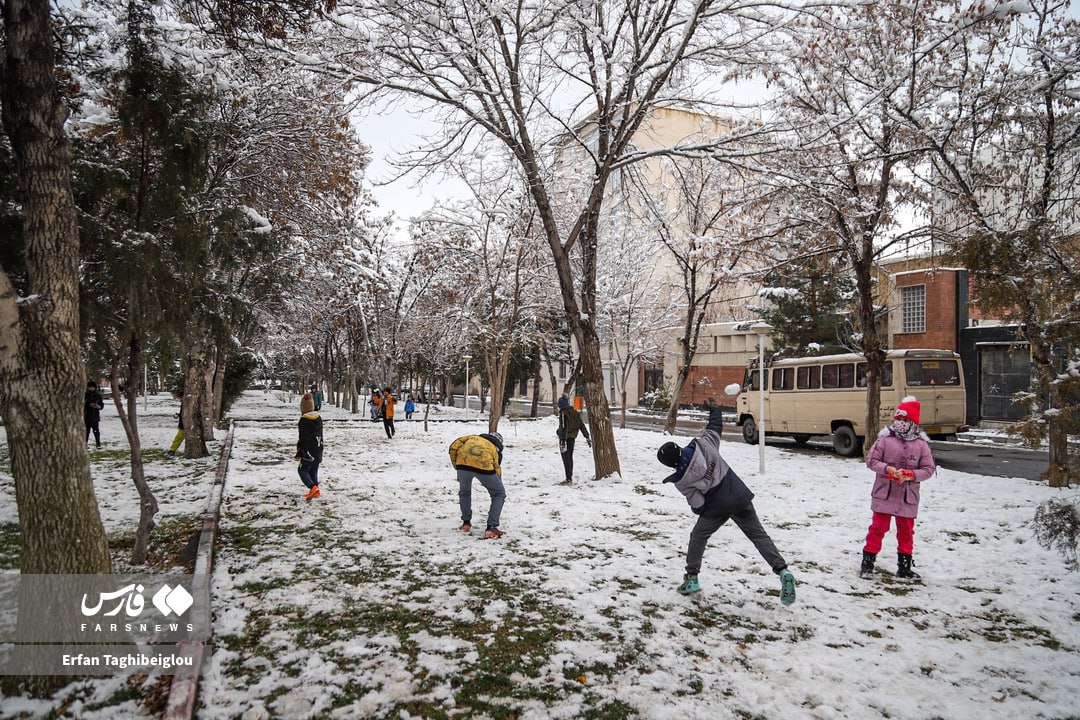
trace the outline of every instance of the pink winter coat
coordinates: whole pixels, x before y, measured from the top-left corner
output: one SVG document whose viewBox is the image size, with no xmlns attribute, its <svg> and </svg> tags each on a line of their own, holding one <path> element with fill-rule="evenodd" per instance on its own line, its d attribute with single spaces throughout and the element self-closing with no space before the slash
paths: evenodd
<svg viewBox="0 0 1080 720">
<path fill-rule="evenodd" d="M 920 495 L 921 482 L 929 478 L 936 470 L 936 464 L 930 447 L 924 435 L 908 442 L 886 429 L 878 438 L 868 454 L 866 465 L 877 474 L 871 493 L 871 511 L 897 516 L 913 518 L 917 517 Z M 898 484 L 885 474 L 888 466 L 914 472 L 914 479 Z"/>
</svg>

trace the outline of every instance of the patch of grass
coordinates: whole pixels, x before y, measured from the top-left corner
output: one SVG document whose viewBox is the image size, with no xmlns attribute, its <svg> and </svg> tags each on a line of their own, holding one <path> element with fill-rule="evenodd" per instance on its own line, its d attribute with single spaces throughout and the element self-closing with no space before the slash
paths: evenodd
<svg viewBox="0 0 1080 720">
<path fill-rule="evenodd" d="M 952 531 L 946 530 L 942 532 L 952 540 L 959 542 L 960 541 L 964 541 L 970 544 L 979 544 L 979 538 L 974 532 L 966 531 Z"/>
<path fill-rule="evenodd" d="M 18 522 L 0 524 L 0 569 L 18 569 L 20 561 L 21 537 Z"/>
<path fill-rule="evenodd" d="M 776 523 L 772 526 L 774 527 L 785 530 L 804 528 L 810 526 L 809 523 L 805 523 L 788 521 L 783 521 L 785 522 Z"/>
<path fill-rule="evenodd" d="M 255 556 L 266 549 L 280 533 L 296 533 L 296 527 L 292 525 L 255 525 L 238 522 L 225 527 L 218 535 L 217 540 L 219 547 L 228 549 L 242 555 Z"/>
<path fill-rule="evenodd" d="M 433 718 L 458 717 L 465 708 L 478 715 L 507 718 L 516 717 L 518 702 L 553 703 L 569 692 L 587 692 L 584 687 L 573 683 L 563 686 L 521 681 L 545 676 L 557 642 L 581 638 L 567 631 L 572 619 L 569 613 L 538 595 L 505 581 L 500 574 L 490 571 L 464 572 L 458 567 L 392 563 L 388 558 L 362 557 L 363 569 L 335 575 L 342 604 L 341 610 L 312 612 L 301 605 L 267 605 L 265 597 L 253 604 L 261 610 L 248 616 L 243 633 L 218 637 L 220 645 L 238 654 L 225 670 L 241 686 L 256 687 L 265 671 L 250 660 L 265 657 L 283 675 L 299 675 L 307 658 L 283 664 L 280 655 L 297 647 L 318 648 L 321 656 L 355 678 L 364 660 L 337 650 L 373 633 L 396 636 L 398 644 L 381 651 L 398 657 L 418 683 L 411 697 L 387 710 L 387 718 L 405 714 Z M 456 576 L 467 612 L 448 614 L 427 603 L 370 601 L 362 588 L 392 579 L 396 595 L 403 599 L 428 590 L 432 577 Z M 415 636 L 422 632 L 437 638 L 452 639 L 464 647 L 442 652 L 459 657 L 466 651 L 477 655 L 467 676 L 445 677 L 421 664 L 433 651 L 418 644 Z M 378 688 L 358 679 L 333 689 L 332 707 L 347 708 Z M 244 586 L 241 590 L 259 597 L 270 588 L 294 586 L 302 578 L 293 573 L 286 579 L 268 578 Z M 629 711 L 620 703 L 592 704 L 594 718 L 620 718 Z M 452 687 L 454 705 L 445 707 L 437 698 Z M 250 547 L 253 534 L 246 531 L 232 541 Z M 498 618 L 488 613 L 493 601 L 506 609 Z M 623 661 L 634 662 L 641 650 L 630 650 Z M 596 673 L 610 674 L 610 669 L 597 667 Z M 261 697 L 267 705 L 275 698 Z"/>
<path fill-rule="evenodd" d="M 282 450 L 282 444 L 268 438 L 253 438 L 245 441 L 245 447 L 249 448 L 255 451 L 266 452 L 276 455 L 280 454 Z"/>
<path fill-rule="evenodd" d="M 985 622 L 986 626 L 981 633 L 988 642 L 1014 642 L 1020 640 L 1031 642 L 1053 650 L 1067 650 L 1054 636 L 1050 631 L 1044 628 L 1026 623 L 1015 615 L 1002 609 L 989 609 L 978 617 Z"/>
<path fill-rule="evenodd" d="M 120 533 L 114 533 L 109 536 L 108 542 L 115 566 L 141 572 L 180 568 L 189 573 L 194 571 L 195 557 L 202 524 L 200 516 L 195 515 L 169 517 L 160 520 L 151 533 L 149 541 L 147 562 L 145 566 L 136 567 L 130 566 L 129 562 L 135 541 L 135 533 L 134 529 Z"/>
<path fill-rule="evenodd" d="M 661 493 L 645 485 L 638 484 L 634 486 L 634 492 L 640 495 L 648 495 L 661 496 Z"/>
</svg>

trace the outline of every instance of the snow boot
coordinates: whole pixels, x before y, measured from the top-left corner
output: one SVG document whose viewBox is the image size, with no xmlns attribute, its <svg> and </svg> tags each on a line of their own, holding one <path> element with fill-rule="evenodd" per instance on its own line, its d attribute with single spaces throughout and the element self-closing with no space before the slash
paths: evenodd
<svg viewBox="0 0 1080 720">
<path fill-rule="evenodd" d="M 871 578 L 874 572 L 876 557 L 876 553 L 872 553 L 863 551 L 862 556 L 862 561 L 859 576 L 862 578 Z"/>
<path fill-rule="evenodd" d="M 908 554 L 898 553 L 898 568 L 896 576 L 902 579 L 906 579 L 914 581 L 919 581 L 922 577 L 912 570 L 913 560 L 912 555 Z"/>
<path fill-rule="evenodd" d="M 683 595 L 690 595 L 699 592 L 701 589 L 696 575 L 688 575 L 684 575 L 684 581 L 677 589 L 678 592 Z"/>
<path fill-rule="evenodd" d="M 781 590 L 780 597 L 782 604 L 787 605 L 793 604 L 796 598 L 795 581 L 793 574 L 786 568 L 779 573 L 781 584 Z"/>
</svg>

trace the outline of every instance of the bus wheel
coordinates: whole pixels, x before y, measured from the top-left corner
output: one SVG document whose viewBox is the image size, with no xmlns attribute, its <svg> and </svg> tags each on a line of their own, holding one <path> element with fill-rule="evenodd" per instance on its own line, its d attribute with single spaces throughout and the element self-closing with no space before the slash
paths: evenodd
<svg viewBox="0 0 1080 720">
<path fill-rule="evenodd" d="M 743 420 L 742 427 L 742 435 L 745 442 L 749 444 L 754 444 L 758 442 L 756 423 L 754 422 L 753 418 L 748 417 Z"/>
<path fill-rule="evenodd" d="M 861 448 L 861 444 L 860 440 L 851 427 L 847 425 L 842 425 L 835 430 L 833 434 L 833 447 L 836 453 L 844 457 L 851 457 L 857 454 Z"/>
<path fill-rule="evenodd" d="M 802 446 L 807 444 L 812 436 L 805 434 L 793 434 L 793 439 L 796 444 Z"/>
</svg>

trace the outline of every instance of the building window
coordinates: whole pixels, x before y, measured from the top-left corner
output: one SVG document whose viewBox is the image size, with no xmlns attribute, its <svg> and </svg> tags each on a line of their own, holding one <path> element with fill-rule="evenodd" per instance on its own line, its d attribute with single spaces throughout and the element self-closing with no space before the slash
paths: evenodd
<svg viewBox="0 0 1080 720">
<path fill-rule="evenodd" d="M 926 298 L 925 285 L 914 285 L 901 288 L 901 333 L 921 333 L 926 331 Z"/>
</svg>

